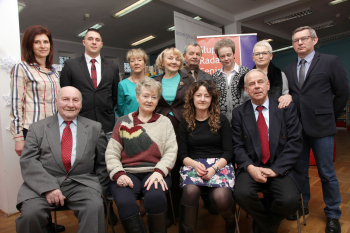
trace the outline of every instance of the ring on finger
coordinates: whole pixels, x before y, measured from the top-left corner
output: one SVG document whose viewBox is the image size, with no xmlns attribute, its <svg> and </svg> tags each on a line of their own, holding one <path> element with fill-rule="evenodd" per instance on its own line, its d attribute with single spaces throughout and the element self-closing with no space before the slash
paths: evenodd
<svg viewBox="0 0 350 233">
<path fill-rule="evenodd" d="M 155 181 L 158 182 L 158 178 L 155 178 Z"/>
</svg>

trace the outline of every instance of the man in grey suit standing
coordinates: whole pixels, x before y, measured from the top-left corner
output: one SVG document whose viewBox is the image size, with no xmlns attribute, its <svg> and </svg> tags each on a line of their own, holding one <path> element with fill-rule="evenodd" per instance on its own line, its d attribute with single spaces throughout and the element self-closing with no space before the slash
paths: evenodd
<svg viewBox="0 0 350 233">
<path fill-rule="evenodd" d="M 200 46 L 200 45 L 195 42 L 192 42 L 185 46 L 183 55 L 186 63 L 182 71 L 191 75 L 194 77 L 195 81 L 204 80 L 211 80 L 212 82 L 212 76 L 209 74 L 199 69 L 199 65 L 201 58 L 202 54 L 202 50 Z"/>
<path fill-rule="evenodd" d="M 102 195 L 106 192 L 109 182 L 105 161 L 105 151 L 107 143 L 101 124 L 78 115 L 82 105 L 82 95 L 76 88 L 69 86 L 61 89 L 55 101 L 58 109 L 58 114 L 32 124 L 29 129 L 20 161 L 22 175 L 24 182 L 20 188 L 18 195 L 17 207 L 21 212 L 21 216 L 16 219 L 16 232 L 45 232 L 48 216 L 56 207 L 65 205 L 74 212 L 79 221 L 79 233 L 87 232 L 96 233 L 104 233 L 104 217 Z"/>
</svg>

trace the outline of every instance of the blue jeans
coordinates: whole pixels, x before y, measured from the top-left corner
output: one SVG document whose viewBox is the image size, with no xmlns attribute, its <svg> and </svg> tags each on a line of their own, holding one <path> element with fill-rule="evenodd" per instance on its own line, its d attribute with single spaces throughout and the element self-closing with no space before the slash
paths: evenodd
<svg viewBox="0 0 350 233">
<path fill-rule="evenodd" d="M 310 196 L 309 169 L 310 148 L 312 148 L 318 170 L 319 176 L 321 180 L 324 200 L 326 207 L 324 208 L 325 214 L 328 217 L 339 219 L 341 215 L 341 211 L 339 207 L 341 203 L 341 198 L 339 186 L 337 177 L 334 168 L 333 160 L 334 142 L 334 135 L 321 138 L 317 138 L 308 136 L 304 133 L 303 141 L 303 150 L 300 157 L 300 161 L 302 162 L 305 174 L 305 183 L 302 191 L 303 197 L 304 207 L 307 208 L 311 195 Z"/>
</svg>

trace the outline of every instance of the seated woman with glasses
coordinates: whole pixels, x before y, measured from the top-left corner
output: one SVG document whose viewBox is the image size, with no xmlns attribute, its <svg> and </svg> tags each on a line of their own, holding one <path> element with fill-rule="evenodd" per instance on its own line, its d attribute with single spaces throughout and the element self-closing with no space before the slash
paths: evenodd
<svg viewBox="0 0 350 233">
<path fill-rule="evenodd" d="M 273 97 L 279 100 L 279 108 L 284 108 L 288 106 L 292 101 L 292 97 L 293 96 L 289 95 L 288 81 L 285 74 L 277 67 L 273 65 L 271 61 L 273 57 L 271 45 L 267 41 L 263 40 L 256 43 L 253 49 L 253 54 L 252 58 L 256 65 L 255 65 L 253 69 L 259 69 L 263 71 L 267 74 L 270 84 L 269 97 Z M 248 100 L 250 100 L 250 96 L 245 92 L 244 87 L 244 75 L 240 80 L 238 86 L 241 93 L 241 101 L 240 99 L 241 104 Z"/>
<path fill-rule="evenodd" d="M 191 85 L 185 97 L 185 103 L 184 120 L 180 123 L 178 136 L 179 158 L 183 165 L 180 170 L 180 186 L 183 190 L 180 206 L 180 216 L 179 233 L 192 232 L 196 232 L 196 226 L 197 220 L 199 199 L 202 192 L 208 193 L 212 205 L 217 212 L 222 216 L 226 223 L 226 232 L 234 232 L 235 228 L 235 204 L 233 199 L 234 175 L 234 170 L 232 164 L 234 165 L 231 128 L 227 118 L 224 114 L 220 114 L 219 105 L 219 92 L 212 81 L 202 80 Z"/>
<path fill-rule="evenodd" d="M 139 107 L 137 111 L 118 118 L 116 125 L 113 131 L 112 137 L 108 144 L 105 154 L 107 168 L 111 181 L 110 186 L 125 233 L 146 233 L 140 214 L 140 209 L 136 202 L 137 198 L 144 197 L 144 204 L 147 215 L 149 232 L 156 232 L 163 233 L 167 232 L 167 202 L 166 195 L 167 191 L 171 186 L 171 180 L 169 173 L 172 169 L 176 160 L 178 148 L 174 129 L 170 120 L 166 117 L 160 114 L 155 113 L 155 109 L 162 92 L 162 84 L 148 77 L 143 77 L 136 85 L 136 97 Z"/>
</svg>

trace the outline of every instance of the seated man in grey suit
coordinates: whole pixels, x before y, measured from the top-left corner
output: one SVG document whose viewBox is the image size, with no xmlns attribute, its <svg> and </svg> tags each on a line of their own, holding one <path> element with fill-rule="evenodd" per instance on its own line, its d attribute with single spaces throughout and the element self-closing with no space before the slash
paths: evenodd
<svg viewBox="0 0 350 233">
<path fill-rule="evenodd" d="M 268 97 L 268 92 L 270 85 L 267 76 L 262 70 L 255 69 L 250 71 L 246 74 L 244 79 L 245 85 L 245 91 L 252 98 L 233 110 L 232 117 L 232 128 L 233 146 L 235 158 L 238 168 L 236 174 L 236 180 L 234 197 L 237 203 L 248 213 L 253 217 L 253 233 L 262 232 L 277 233 L 280 222 L 288 215 L 297 211 L 301 204 L 300 195 L 300 191 L 303 186 L 304 178 L 300 163 L 298 159 L 302 149 L 302 128 L 297 113 L 296 106 L 292 103 L 287 107 L 283 109 L 278 109 L 278 99 Z M 264 201 L 260 200 L 257 192 L 264 191 Z"/>
<path fill-rule="evenodd" d="M 105 151 L 107 142 L 101 124 L 78 115 L 81 108 L 82 98 L 81 94 L 75 87 L 67 86 L 60 90 L 55 101 L 58 109 L 58 114 L 32 124 L 29 129 L 20 161 L 21 170 L 24 182 L 20 188 L 18 195 L 17 207 L 21 212 L 21 216 L 16 219 L 16 232 L 31 232 L 35 233 L 46 232 L 47 219 L 49 214 L 58 206 L 65 205 L 74 212 L 79 221 L 79 233 L 100 233 L 104 232 L 104 217 L 102 195 L 106 191 L 109 181 L 105 161 Z"/>
<path fill-rule="evenodd" d="M 195 81 L 204 80 L 211 80 L 212 82 L 212 76 L 209 74 L 199 69 L 199 65 L 201 58 L 202 54 L 202 50 L 200 46 L 200 45 L 195 42 L 192 42 L 185 46 L 183 55 L 186 63 L 182 71 L 191 75 L 192 75 L 195 80 Z"/>
</svg>

